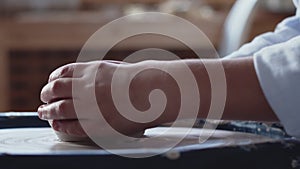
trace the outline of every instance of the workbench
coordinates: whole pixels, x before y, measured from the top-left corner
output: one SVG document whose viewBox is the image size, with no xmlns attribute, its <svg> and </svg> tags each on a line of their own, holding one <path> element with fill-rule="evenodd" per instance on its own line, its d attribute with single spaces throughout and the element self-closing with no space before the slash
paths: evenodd
<svg viewBox="0 0 300 169">
<path fill-rule="evenodd" d="M 198 167 L 205 168 L 229 168 L 260 169 L 270 168 L 277 169 L 300 168 L 300 141 L 287 135 L 279 126 L 253 122 L 232 121 L 220 124 L 210 139 L 203 143 L 197 143 L 199 132 L 204 121 L 200 120 L 196 123 L 193 130 L 176 146 L 163 153 L 160 153 L 163 147 L 168 145 L 180 132 L 183 128 L 172 128 L 177 134 L 169 136 L 162 136 L 160 141 L 153 142 L 153 146 L 145 144 L 143 148 L 128 148 L 115 150 L 119 155 L 111 153 L 110 150 L 103 150 L 95 144 L 84 142 L 62 142 L 57 139 L 54 133 L 47 123 L 39 120 L 36 112 L 23 112 L 15 113 L 1 113 L 0 122 L 0 160 L 1 168 L 12 169 L 35 169 L 42 168 L 46 169 L 61 168 L 70 168 L 74 169 L 87 168 L 91 169 L 96 168 L 175 168 L 173 169 Z M 160 133 L 162 129 L 167 128 L 162 126 L 145 132 L 148 137 L 151 138 L 151 133 Z M 141 155 L 156 153 L 160 154 L 143 158 L 129 158 L 125 156 L 141 157 Z M 146 138 L 136 138 L 134 141 L 138 144 Z"/>
</svg>

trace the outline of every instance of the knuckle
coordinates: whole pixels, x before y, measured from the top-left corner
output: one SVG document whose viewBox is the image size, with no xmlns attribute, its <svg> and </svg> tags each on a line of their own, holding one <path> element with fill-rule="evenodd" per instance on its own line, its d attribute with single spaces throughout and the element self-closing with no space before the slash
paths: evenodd
<svg viewBox="0 0 300 169">
<path fill-rule="evenodd" d="M 65 66 L 61 68 L 58 75 L 60 77 L 69 72 L 69 68 L 70 70 L 69 66 Z"/>
<path fill-rule="evenodd" d="M 70 72 L 72 72 L 74 68 L 74 64 L 69 64 L 58 68 L 52 72 L 49 76 L 49 82 L 59 78 L 62 77 Z"/>
<path fill-rule="evenodd" d="M 62 76 L 71 72 L 73 72 L 74 68 L 76 65 L 72 63 L 67 65 L 66 65 L 62 67 L 61 68 L 59 75 L 60 73 L 60 76 Z"/>
<path fill-rule="evenodd" d="M 115 66 L 115 64 L 110 62 L 102 61 L 98 63 L 99 70 L 108 70 Z"/>
</svg>

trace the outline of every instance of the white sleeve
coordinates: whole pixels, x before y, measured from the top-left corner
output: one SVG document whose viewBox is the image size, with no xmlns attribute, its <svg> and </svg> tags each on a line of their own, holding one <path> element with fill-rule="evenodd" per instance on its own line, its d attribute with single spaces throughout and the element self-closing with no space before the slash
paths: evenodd
<svg viewBox="0 0 300 169">
<path fill-rule="evenodd" d="M 260 84 L 263 90 L 265 96 L 273 110 L 277 116 L 280 120 L 288 134 L 300 138 L 300 35 L 286 42 L 268 47 L 265 48 L 259 52 L 254 55 L 254 59 L 255 69 L 259 79 Z"/>
<path fill-rule="evenodd" d="M 257 37 L 251 42 L 243 46 L 238 50 L 227 56 L 224 58 L 231 58 L 248 56 L 252 56 L 257 52 L 266 47 L 269 46 L 281 43 L 289 40 L 299 35 L 300 35 L 300 19 L 299 15 L 298 15 L 286 19 L 279 24 L 277 26 L 275 31 L 273 32 L 269 32 L 261 35 Z"/>
</svg>

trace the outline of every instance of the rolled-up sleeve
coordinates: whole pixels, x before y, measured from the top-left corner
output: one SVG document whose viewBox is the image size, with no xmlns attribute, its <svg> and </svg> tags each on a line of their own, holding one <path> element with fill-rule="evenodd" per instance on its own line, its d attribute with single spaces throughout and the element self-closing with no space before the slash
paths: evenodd
<svg viewBox="0 0 300 169">
<path fill-rule="evenodd" d="M 261 87 L 268 102 L 283 125 L 288 134 L 300 138 L 300 8 L 299 10 L 300 0 L 294 0 L 295 5 L 298 9 L 296 15 L 286 19 L 278 25 L 275 31 L 273 32 L 266 33 L 257 37 L 251 42 L 243 46 L 235 52 L 224 58 L 225 59 L 240 57 L 253 56 L 255 68 Z"/>
<path fill-rule="evenodd" d="M 255 69 L 261 86 L 263 90 L 265 96 L 273 110 L 276 114 L 285 128 L 288 134 L 300 138 L 300 35 L 286 42 L 268 47 L 265 48 L 258 52 L 254 54 L 254 59 Z"/>
<path fill-rule="evenodd" d="M 252 56 L 257 52 L 265 48 L 266 47 L 284 42 L 285 42 L 295 37 L 300 35 L 300 20 L 299 16 L 295 16 L 288 18 L 283 21 L 279 24 L 277 26 L 274 32 L 268 32 L 256 37 L 253 41 L 249 43 L 244 45 L 238 50 L 227 56 L 225 57 L 228 58 L 243 57 Z"/>
</svg>

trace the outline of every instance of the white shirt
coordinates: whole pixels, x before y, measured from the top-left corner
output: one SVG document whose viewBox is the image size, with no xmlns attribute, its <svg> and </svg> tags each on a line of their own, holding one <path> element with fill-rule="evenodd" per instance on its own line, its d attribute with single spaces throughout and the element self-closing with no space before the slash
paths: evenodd
<svg viewBox="0 0 300 169">
<path fill-rule="evenodd" d="M 273 110 L 283 125 L 288 134 L 300 138 L 300 8 L 299 10 L 300 0 L 294 0 L 294 3 L 297 8 L 297 14 L 294 16 L 286 19 L 278 25 L 275 31 L 273 32 L 266 33 L 257 37 L 250 43 L 243 46 L 237 51 L 226 57 L 227 58 L 250 56 L 254 56 L 254 63 L 256 72 L 261 86 L 265 96 Z"/>
</svg>

